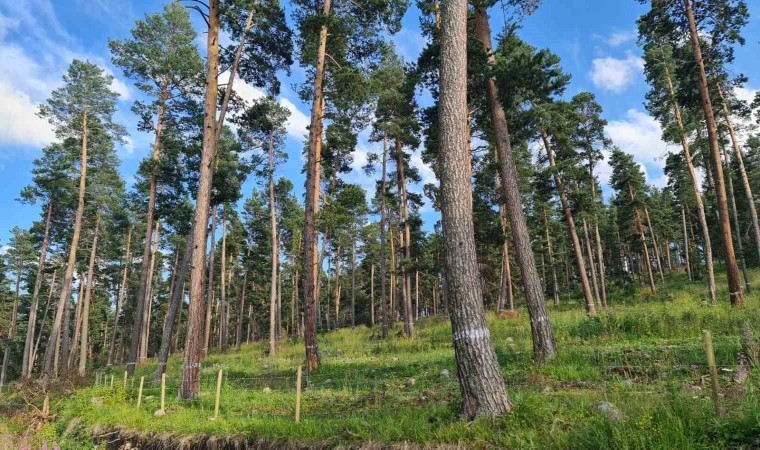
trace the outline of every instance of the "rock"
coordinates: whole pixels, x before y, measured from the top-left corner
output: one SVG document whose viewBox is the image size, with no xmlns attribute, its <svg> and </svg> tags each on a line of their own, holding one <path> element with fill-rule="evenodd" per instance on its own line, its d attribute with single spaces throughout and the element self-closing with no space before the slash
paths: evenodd
<svg viewBox="0 0 760 450">
<path fill-rule="evenodd" d="M 591 409 L 604 415 L 608 418 L 613 421 L 621 421 L 625 419 L 626 415 L 619 409 L 613 404 L 605 401 L 601 401 L 596 403 L 591 406 Z"/>
<path fill-rule="evenodd" d="M 412 387 L 416 385 L 416 379 L 414 378 L 408 378 L 406 381 L 406 386 L 408 387 Z"/>
<path fill-rule="evenodd" d="M 690 383 L 684 382 L 682 384 L 682 388 L 684 391 L 696 396 L 700 395 L 703 389 L 699 386 L 691 385 Z"/>
<path fill-rule="evenodd" d="M 748 360 L 747 356 L 743 353 L 739 353 L 737 356 L 738 368 L 736 372 L 732 377 L 732 381 L 738 384 L 742 384 L 746 381 L 749 376 L 749 367 Z"/>
<path fill-rule="evenodd" d="M 267 387 L 266 386 L 263 390 L 263 393 L 268 394 L 272 392 L 271 388 Z"/>
<path fill-rule="evenodd" d="M 164 409 L 160 409 L 156 411 L 155 410 L 154 415 L 156 417 L 161 417 L 166 415 L 166 411 Z"/>
<path fill-rule="evenodd" d="M 449 370 L 445 369 L 440 372 L 440 376 L 443 378 L 448 378 L 450 377 L 450 373 Z"/>
<path fill-rule="evenodd" d="M 94 397 L 90 399 L 90 404 L 97 405 L 102 405 L 104 401 L 104 397 Z"/>
</svg>

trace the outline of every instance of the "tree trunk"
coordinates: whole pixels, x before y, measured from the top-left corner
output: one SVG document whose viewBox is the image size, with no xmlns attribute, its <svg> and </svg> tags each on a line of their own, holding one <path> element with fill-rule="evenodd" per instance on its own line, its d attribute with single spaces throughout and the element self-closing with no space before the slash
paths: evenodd
<svg viewBox="0 0 760 450">
<path fill-rule="evenodd" d="M 228 345 L 228 309 L 226 294 L 226 287 L 228 282 L 227 275 L 227 251 L 226 247 L 227 237 L 226 216 L 225 212 L 226 208 L 224 208 L 222 214 L 222 235 L 220 279 L 220 302 L 219 345 L 222 352 L 226 352 Z"/>
<path fill-rule="evenodd" d="M 720 84 L 717 84 L 717 90 L 721 100 L 723 113 L 727 127 L 729 131 L 735 157 L 737 161 L 739 169 L 739 173 L 748 203 L 750 215 L 752 222 L 758 254 L 760 254 L 760 225 L 756 205 L 743 160 L 743 157 L 731 118 L 731 115 Z M 751 284 L 745 276 L 747 282 L 747 293 L 751 293 Z M 728 158 L 726 158 L 726 163 L 728 166 Z M 742 254 L 741 248 L 738 253 Z M 746 275 L 746 268 L 743 269 Z M 737 239 L 738 243 L 742 239 Z"/>
<path fill-rule="evenodd" d="M 387 160 L 387 139 L 384 135 L 383 140 L 382 171 L 381 180 L 381 209 L 380 232 L 380 275 L 381 279 L 380 286 L 381 290 L 382 316 L 382 336 L 385 340 L 389 336 L 390 320 L 390 316 L 391 312 L 388 304 L 386 278 L 387 274 L 386 249 L 387 244 L 386 239 L 387 214 L 386 207 L 386 182 Z"/>
<path fill-rule="evenodd" d="M 682 149 L 693 188 L 702 234 L 708 281 L 708 296 L 711 303 L 716 303 L 715 279 L 714 273 L 712 247 L 704 206 L 699 188 L 699 180 L 692 159 L 689 145 L 684 128 L 680 105 L 678 104 L 669 69 L 665 68 L 666 79 L 676 120 L 680 130 Z"/>
<path fill-rule="evenodd" d="M 752 293 L 751 280 L 748 274 L 745 260 L 741 235 L 741 231 L 735 197 L 733 182 L 733 178 L 731 174 L 730 163 L 724 147 L 722 148 L 723 156 L 725 163 L 725 170 L 727 171 L 728 191 L 728 196 L 730 200 L 732 218 L 735 234 L 736 246 L 739 256 L 740 266 L 745 284 L 747 293 Z M 754 203 L 751 199 L 749 203 Z"/>
<path fill-rule="evenodd" d="M 193 235 L 195 226 L 193 226 L 187 238 L 181 263 L 179 267 L 174 288 L 171 292 L 171 296 L 166 316 L 166 320 L 162 334 L 161 343 L 158 356 L 156 372 L 154 376 L 154 381 L 159 381 L 162 375 L 165 371 L 170 351 L 171 339 L 177 322 L 177 317 L 181 312 L 183 300 L 186 277 L 193 251 L 193 243 L 191 236 Z M 177 333 L 179 332 L 177 325 Z"/>
<path fill-rule="evenodd" d="M 82 125 L 82 137 L 78 204 L 66 268 L 62 282 L 62 288 L 45 354 L 43 371 L 46 377 L 53 375 L 56 352 L 59 344 L 63 317 L 71 292 L 71 287 L 78 249 L 85 203 L 88 141 L 88 106 L 86 101 L 83 108 Z"/>
<path fill-rule="evenodd" d="M 684 0 L 694 54 L 695 62 L 699 70 L 699 89 L 708 132 L 708 138 L 714 175 L 717 206 L 723 233 L 727 276 L 729 291 L 730 301 L 733 306 L 744 307 L 744 297 L 738 271 L 733 244 L 731 228 L 729 218 L 725 184 L 720 161 L 720 151 L 717 133 L 717 127 L 713 112 L 713 108 L 708 89 L 706 73 L 699 40 L 699 36 L 693 11 L 690 0 Z"/>
<path fill-rule="evenodd" d="M 646 240 L 646 235 L 643 226 L 643 222 L 638 207 L 634 207 L 634 213 L 635 227 L 640 237 L 643 249 L 650 289 L 652 294 L 656 294 L 657 292 L 655 281 L 651 264 L 651 261 Z M 635 202 L 636 194 L 630 184 L 628 184 L 628 189 L 631 202 Z"/>
<path fill-rule="evenodd" d="M 201 155 L 199 183 L 194 219 L 192 260 L 191 262 L 190 301 L 182 378 L 178 396 L 184 399 L 196 399 L 200 394 L 200 384 L 201 362 L 203 356 L 202 328 L 203 318 L 203 276 L 205 269 L 205 251 L 207 244 L 207 228 L 213 169 L 216 150 L 216 111 L 218 88 L 219 42 L 219 0 L 209 0 L 209 24 L 207 38 L 207 61 L 206 88 L 204 106 L 204 126 L 203 145 Z"/>
<path fill-rule="evenodd" d="M 15 339 L 15 330 L 17 322 L 21 276 L 22 275 L 23 263 L 20 263 L 17 270 L 16 277 L 15 286 L 14 301 L 11 316 L 11 321 L 8 329 L 7 340 L 6 339 L 2 364 L 2 368 L 0 370 L 0 391 L 5 383 L 11 347 Z"/>
<path fill-rule="evenodd" d="M 689 248 L 689 244 L 686 220 L 685 210 L 682 205 L 681 209 L 683 228 L 684 252 L 686 268 L 689 281 L 693 281 L 693 277 L 691 269 L 690 261 Z"/>
<path fill-rule="evenodd" d="M 375 326 L 375 311 L 374 290 L 374 280 L 375 266 L 373 262 L 370 268 L 370 312 L 371 326 Z"/>
<path fill-rule="evenodd" d="M 318 241 L 316 215 L 318 208 L 320 184 L 320 164 L 322 141 L 324 100 L 323 87 L 327 38 L 328 37 L 327 22 L 321 25 L 315 68 L 313 98 L 309 130 L 306 171 L 306 194 L 304 222 L 304 236 L 303 259 L 304 271 L 303 286 L 304 296 L 305 330 L 306 368 L 309 373 L 318 368 L 320 361 L 316 331 L 317 325 L 316 321 L 317 291 L 316 279 L 318 270 L 316 254 Z M 331 0 L 325 0 L 322 13 L 327 18 L 330 14 Z"/>
<path fill-rule="evenodd" d="M 647 225 L 649 229 L 656 260 L 661 281 L 664 283 L 663 263 L 656 238 L 656 235 L 649 214 L 648 207 L 645 207 L 645 216 L 647 221 Z"/>
<path fill-rule="evenodd" d="M 404 258 L 401 271 L 404 295 L 403 297 L 404 301 L 403 309 L 404 313 L 404 335 L 411 338 L 414 334 L 414 320 L 412 303 L 411 298 L 411 279 L 407 269 L 408 266 L 411 261 L 411 234 L 409 220 L 408 198 L 407 191 L 405 171 L 405 162 L 403 150 L 400 139 L 396 138 L 395 142 L 395 146 L 397 161 L 396 160 L 400 197 L 400 219 L 403 224 L 403 246 Z"/>
<path fill-rule="evenodd" d="M 565 189 L 560 176 L 555 173 L 554 176 L 555 184 L 561 201 L 563 212 L 573 246 L 580 279 L 586 303 L 586 308 L 589 315 L 596 315 L 596 309 L 594 303 L 588 278 L 586 272 L 586 266 L 582 248 L 576 230 L 576 226 L 574 221 Z M 551 167 L 554 169 L 556 165 L 551 145 L 546 130 L 542 129 L 541 132 L 543 141 Z"/>
<path fill-rule="evenodd" d="M 110 344 L 107 362 L 107 366 L 110 366 L 114 364 L 115 351 L 118 329 L 119 317 L 121 313 L 121 309 L 126 295 L 127 287 L 127 280 L 129 268 L 131 264 L 131 244 L 132 228 L 128 232 L 125 251 L 124 265 L 121 284 L 117 300 L 115 311 L 112 338 Z"/>
<path fill-rule="evenodd" d="M 211 238 L 211 244 L 208 268 L 208 275 L 206 279 L 206 285 L 207 291 L 205 304 L 206 308 L 205 317 L 205 323 L 203 357 L 208 356 L 212 333 L 212 327 L 213 309 L 215 301 L 214 292 L 214 281 L 215 261 L 216 239 L 217 213 L 217 204 L 211 208 L 211 228 L 210 232 Z M 204 253 L 206 248 L 204 245 Z"/>
<path fill-rule="evenodd" d="M 145 298 L 145 308 L 143 309 L 142 330 L 139 344 L 138 365 L 144 364 L 147 359 L 150 330 L 152 316 L 153 296 L 153 292 L 154 284 L 153 280 L 155 272 L 155 260 L 158 248 L 160 224 L 160 220 L 156 220 L 154 233 L 152 233 L 152 240 L 151 259 L 148 274 L 148 285 Z"/>
<path fill-rule="evenodd" d="M 101 212 L 98 211 L 96 218 L 88 268 L 87 283 L 82 309 L 80 354 L 79 357 L 78 376 L 84 377 L 86 373 L 87 356 L 89 332 L 89 314 L 91 299 L 92 284 L 99 232 L 101 216 Z"/>
<path fill-rule="evenodd" d="M 73 369 L 76 356 L 77 356 L 76 351 L 78 345 L 81 326 L 81 314 L 86 283 L 83 278 L 80 283 L 75 312 L 74 317 L 74 328 L 73 335 L 69 341 L 68 352 L 68 356 L 65 367 L 68 369 Z"/>
<path fill-rule="evenodd" d="M 591 276 L 595 302 L 598 306 L 600 303 L 600 297 L 599 292 L 597 274 L 594 259 L 594 255 L 593 253 L 589 236 L 588 227 L 586 219 L 582 219 L 583 228 L 584 234 L 584 240 L 589 261 L 589 269 Z"/>
<path fill-rule="evenodd" d="M 39 295 L 44 275 L 44 271 L 48 246 L 52 213 L 53 203 L 52 199 L 48 200 L 45 226 L 38 264 L 31 304 L 28 319 L 28 323 L 22 359 L 21 372 L 22 378 L 28 378 L 32 375 L 33 361 L 32 357 L 39 302 Z"/>
<path fill-rule="evenodd" d="M 351 325 L 352 331 L 355 327 L 356 323 L 355 317 L 356 289 L 356 243 L 354 238 L 352 241 L 351 266 Z"/>
<path fill-rule="evenodd" d="M 467 2 L 463 0 L 450 0 L 443 3 L 442 18 L 439 116 L 440 122 L 440 145 L 442 217 L 447 281 L 451 303 L 451 318 L 454 348 L 463 406 L 463 415 L 469 419 L 481 416 L 490 417 L 503 415 L 511 410 L 501 369 L 498 364 L 487 325 L 480 286 L 474 235 L 471 176 L 471 156 L 468 150 L 467 119 Z"/>
<path fill-rule="evenodd" d="M 521 275 L 531 322 L 534 356 L 538 362 L 552 359 L 556 352 L 556 344 L 551 324 L 549 320 L 544 293 L 536 266 L 529 233 L 523 209 L 515 163 L 513 157 L 504 109 L 499 99 L 495 78 L 488 77 L 485 81 L 489 107 L 491 115 L 491 125 L 494 133 L 503 190 L 506 200 L 505 205 L 512 233 L 514 247 Z M 476 9 L 475 18 L 476 38 L 488 55 L 488 65 L 495 65 L 495 58 L 492 52 L 490 26 L 488 22 L 488 11 L 482 7 Z"/>
<path fill-rule="evenodd" d="M 45 322 L 47 317 L 54 290 L 55 290 L 55 285 L 57 270 L 54 270 L 49 291 L 48 297 L 41 321 L 40 322 L 40 329 L 37 335 L 31 354 L 29 364 L 29 373 L 32 374 L 34 365 L 37 358 L 38 352 L 39 347 L 44 329 Z"/>
<path fill-rule="evenodd" d="M 543 207 L 543 217 L 545 236 L 547 246 L 547 250 L 552 276 L 552 289 L 553 301 L 555 306 L 559 306 L 559 295 L 558 282 L 552 244 L 551 236 L 549 230 L 549 225 L 547 213 L 547 209 Z M 603 297 L 604 301 L 603 306 L 606 306 L 606 298 Z"/>
<path fill-rule="evenodd" d="M 133 325 L 127 370 L 130 376 L 134 375 L 135 366 L 140 360 L 144 344 L 142 339 L 145 334 L 145 313 L 147 306 L 152 271 L 150 267 L 152 242 L 154 215 L 157 189 L 158 164 L 160 157 L 161 143 L 167 99 L 169 94 L 167 86 L 168 82 L 168 74 L 164 79 L 164 83 L 160 88 L 159 109 L 158 109 L 154 144 L 152 158 L 152 168 L 149 186 L 149 198 L 145 220 L 146 228 L 141 265 L 141 279 L 138 293 L 135 317 Z"/>
<path fill-rule="evenodd" d="M 339 327 L 339 314 L 340 310 L 341 288 L 342 287 L 340 271 L 341 267 L 340 255 L 341 253 L 341 247 L 339 244 L 335 250 L 334 261 L 335 276 L 334 299 L 335 316 L 334 327 L 337 330 Z"/>
<path fill-rule="evenodd" d="M 594 219 L 593 224 L 595 238 L 597 259 L 597 267 L 598 271 L 601 297 L 601 304 L 603 308 L 607 306 L 607 298 L 606 279 L 604 255 L 599 230 L 599 220 L 595 212 L 593 219 Z M 596 181 L 594 177 L 593 170 L 590 171 L 591 178 L 591 183 L 592 197 L 595 202 L 602 200 L 597 198 Z"/>
<path fill-rule="evenodd" d="M 64 313 L 62 328 L 62 334 L 59 346 L 57 366 L 57 373 L 59 374 L 63 373 L 67 377 L 70 366 L 69 361 L 72 340 L 71 337 L 71 328 L 70 324 L 71 320 L 71 309 L 73 300 L 70 296 L 66 303 Z M 80 278 L 79 283 L 79 293 L 78 297 L 82 299 L 82 290 L 84 283 Z"/>
</svg>

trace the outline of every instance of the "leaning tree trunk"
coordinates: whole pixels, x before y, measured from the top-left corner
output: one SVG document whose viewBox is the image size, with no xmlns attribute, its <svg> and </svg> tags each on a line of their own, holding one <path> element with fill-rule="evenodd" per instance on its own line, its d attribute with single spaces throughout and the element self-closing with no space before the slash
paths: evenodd
<svg viewBox="0 0 760 450">
<path fill-rule="evenodd" d="M 684 0 L 685 7 L 693 49 L 695 62 L 698 68 L 699 80 L 699 89 L 707 127 L 711 164 L 714 172 L 717 207 L 721 224 L 724 244 L 726 268 L 730 300 L 732 306 L 743 307 L 745 302 L 733 245 L 732 233 L 730 224 L 726 194 L 725 182 L 721 168 L 720 148 L 718 140 L 717 128 L 707 83 L 707 79 L 694 12 L 691 6 L 691 0 Z"/>
<path fill-rule="evenodd" d="M 503 190 L 506 198 L 507 215 L 510 222 L 515 251 L 520 269 L 531 322 L 534 356 L 537 361 L 551 360 L 556 352 L 556 344 L 551 324 L 549 320 L 544 293 L 536 266 L 529 233 L 523 209 L 515 163 L 513 157 L 505 113 L 499 97 L 495 79 L 488 76 L 485 81 L 492 128 L 494 133 Z M 476 37 L 488 55 L 488 65 L 495 65 L 495 58 L 492 52 L 490 26 L 488 22 L 488 11 L 484 8 L 477 8 L 475 15 L 475 31 Z"/>
<path fill-rule="evenodd" d="M 566 191 L 559 174 L 555 173 L 554 176 L 555 184 L 561 201 L 563 212 L 573 247 L 581 284 L 583 290 L 586 303 L 586 308 L 589 315 L 596 315 L 596 310 L 586 270 L 586 265 L 581 245 L 576 230 L 575 221 L 572 214 Z M 556 164 L 551 145 L 546 130 L 541 129 L 542 138 L 550 165 L 552 169 L 556 169 Z"/>
<path fill-rule="evenodd" d="M 89 314 L 91 299 L 92 284 L 95 260 L 96 256 L 100 225 L 101 216 L 101 212 L 98 210 L 94 228 L 93 241 L 89 258 L 87 282 L 82 309 L 81 326 L 81 335 L 78 375 L 83 378 L 86 373 L 87 356 L 89 332 Z"/>
<path fill-rule="evenodd" d="M 155 272 L 155 260 L 158 249 L 160 225 L 160 220 L 156 220 L 154 233 L 152 235 L 152 243 L 151 258 L 148 273 L 148 286 L 145 298 L 145 307 L 143 311 L 142 327 L 137 361 L 140 365 L 144 364 L 147 359 L 148 348 L 152 315 L 153 299 L 153 289 L 154 285 L 153 280 Z"/>
<path fill-rule="evenodd" d="M 171 296 L 164 326 L 158 357 L 156 372 L 154 376 L 154 381 L 159 381 L 162 375 L 165 371 L 170 351 L 172 335 L 176 326 L 177 317 L 181 311 L 183 300 L 185 281 L 193 250 L 193 242 L 191 238 L 195 227 L 193 226 L 188 237 L 187 237 L 183 255 L 177 275 L 173 290 L 171 292 Z"/>
<path fill-rule="evenodd" d="M 589 269 L 591 276 L 594 295 L 595 300 L 596 304 L 600 304 L 600 298 L 596 267 L 595 266 L 594 256 L 590 241 L 587 222 L 586 218 L 582 219 L 584 235 L 584 240 L 586 248 L 588 258 L 589 262 Z"/>
<path fill-rule="evenodd" d="M 726 124 L 729 131 L 735 157 L 738 163 L 739 173 L 748 203 L 750 215 L 752 222 L 758 254 L 760 254 L 760 224 L 758 220 L 758 215 L 756 205 L 743 160 L 742 152 L 739 146 L 738 139 L 731 119 L 731 115 L 720 85 L 718 83 L 717 88 L 722 104 L 722 108 Z M 748 283 L 747 293 L 751 292 L 751 284 Z M 726 157 L 726 163 L 728 166 L 728 160 Z M 738 237 L 737 242 L 742 241 Z M 742 253 L 741 248 L 738 252 Z"/>
<path fill-rule="evenodd" d="M 511 407 L 487 326 L 483 304 L 475 245 L 472 204 L 471 167 L 471 156 L 468 151 L 467 116 L 467 0 L 450 0 L 443 3 L 442 16 L 439 117 L 440 121 L 440 145 L 442 217 L 448 290 L 451 303 L 451 317 L 453 341 L 463 405 L 463 414 L 468 420 L 480 416 L 499 416 L 509 412 Z"/>
<path fill-rule="evenodd" d="M 78 249 L 85 203 L 87 162 L 88 132 L 88 106 L 85 101 L 82 119 L 82 136 L 78 206 L 76 211 L 74 227 L 66 268 L 62 282 L 62 288 L 45 354 L 43 372 L 47 377 L 52 376 L 54 371 L 56 351 L 59 344 L 63 317 L 71 292 L 71 287 Z"/>
<path fill-rule="evenodd" d="M 112 337 L 110 344 L 107 362 L 107 366 L 114 365 L 115 350 L 118 333 L 119 327 L 118 329 L 119 318 L 127 289 L 127 280 L 129 268 L 131 264 L 131 243 L 132 229 L 130 228 L 127 237 L 123 271 L 121 284 L 118 296 L 115 310 Z"/>
<path fill-rule="evenodd" d="M 37 358 L 39 348 L 44 330 L 44 326 L 46 321 L 55 286 L 57 271 L 58 270 L 54 270 L 49 290 L 48 297 L 44 311 L 40 323 L 40 328 L 38 333 L 33 347 L 31 352 L 29 364 L 30 369 L 30 375 L 33 370 L 34 365 Z"/>
<path fill-rule="evenodd" d="M 44 270 L 49 240 L 50 227 L 52 215 L 53 201 L 48 199 L 45 227 L 38 264 L 31 304 L 29 312 L 27 330 L 22 358 L 21 373 L 22 378 L 26 378 L 30 377 L 32 373 L 33 363 L 32 356 L 39 303 L 39 295 L 44 275 Z"/>
<path fill-rule="evenodd" d="M 724 148 L 722 148 L 723 153 L 723 157 L 725 161 L 725 170 L 727 171 L 728 191 L 728 196 L 730 200 L 731 211 L 736 241 L 736 246 L 739 256 L 740 266 L 745 284 L 748 293 L 752 293 L 751 280 L 748 274 L 743 248 L 740 225 L 739 221 L 734 189 L 729 160 Z"/>
<path fill-rule="evenodd" d="M 666 68 L 665 73 L 675 117 L 679 128 L 683 153 L 691 181 L 699 217 L 706 263 L 709 301 L 714 304 L 716 300 L 715 281 L 711 240 L 704 206 L 699 188 L 699 180 L 692 159 L 689 145 L 684 128 L 680 106 L 676 99 L 676 95 L 670 73 L 670 69 Z M 691 279 L 691 268 L 689 265 L 689 274 Z"/>
<path fill-rule="evenodd" d="M 320 363 L 316 331 L 317 325 L 317 273 L 319 269 L 317 262 L 317 228 L 316 215 L 318 208 L 320 184 L 320 178 L 319 161 L 321 157 L 324 100 L 323 91 L 327 37 L 328 37 L 327 23 L 321 24 L 314 79 L 313 100 L 310 120 L 306 170 L 306 191 L 304 225 L 303 257 L 304 275 L 303 282 L 305 325 L 304 335 L 305 339 L 306 367 L 307 371 L 311 372 L 317 369 Z M 330 15 L 331 0 L 325 0 L 322 13 L 326 17 Z"/>
<path fill-rule="evenodd" d="M 634 206 L 634 215 L 635 227 L 640 238 L 643 249 L 650 289 L 652 294 L 656 294 L 657 292 L 655 281 L 651 264 L 651 261 L 648 249 L 647 242 L 642 219 L 638 207 Z M 628 184 L 628 191 L 631 203 L 635 202 L 636 194 L 630 184 Z"/>
<path fill-rule="evenodd" d="M 196 399 L 200 393 L 201 362 L 203 355 L 203 276 L 205 269 L 205 250 L 207 243 L 207 228 L 213 167 L 216 151 L 216 109 L 218 92 L 219 38 L 219 0 L 209 0 L 209 24 L 207 38 L 208 53 L 207 58 L 206 90 L 204 104 L 204 130 L 201 157 L 199 182 L 194 219 L 193 236 L 193 248 L 191 265 L 190 300 L 182 377 L 178 397 L 185 399 Z"/>
</svg>

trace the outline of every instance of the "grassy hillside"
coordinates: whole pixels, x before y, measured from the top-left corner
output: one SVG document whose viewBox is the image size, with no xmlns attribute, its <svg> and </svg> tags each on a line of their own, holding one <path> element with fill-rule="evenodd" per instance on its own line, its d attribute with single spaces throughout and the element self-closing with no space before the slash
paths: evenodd
<svg viewBox="0 0 760 450">
<path fill-rule="evenodd" d="M 253 436 L 275 442 L 323 443 L 328 445 L 377 443 L 460 444 L 468 447 L 549 448 L 709 448 L 760 446 L 760 400 L 756 397 L 760 381 L 757 368 L 742 385 L 733 382 L 742 326 L 750 326 L 760 336 L 760 294 L 751 294 L 745 310 L 733 310 L 727 305 L 725 292 L 721 292 L 722 305 L 710 306 L 703 299 L 704 286 L 680 279 L 678 274 L 654 298 L 643 292 L 615 293 L 611 299 L 612 306 L 595 318 L 586 317 L 579 303 L 563 298 L 563 305 L 550 311 L 560 351 L 555 361 L 537 367 L 531 361 L 530 329 L 526 311 L 509 320 L 490 316 L 491 331 L 515 411 L 502 419 L 467 423 L 458 419 L 458 391 L 449 324 L 442 318 L 421 319 L 414 339 L 394 337 L 386 341 L 370 339 L 374 330 L 362 327 L 321 334 L 320 345 L 323 364 L 317 373 L 305 375 L 301 423 L 294 423 L 295 372 L 303 357 L 303 342 L 285 341 L 276 357 L 267 357 L 265 341 L 221 354 L 212 354 L 203 364 L 202 399 L 192 404 L 176 400 L 182 355 L 172 357 L 167 373 L 167 414 L 161 418 L 153 415 L 159 407 L 159 386 L 151 382 L 155 364 L 139 367 L 135 383 L 122 387 L 123 366 L 101 376 L 107 386 L 86 386 L 50 400 L 54 419 L 44 424 L 29 442 L 59 442 L 64 448 L 78 442 L 74 433 L 61 438 L 73 419 L 81 419 L 82 427 L 109 426 L 182 436 L 203 434 Z M 701 334 L 703 328 L 713 331 L 725 415 L 717 418 L 709 393 L 708 369 Z M 1 402 L 5 416 L 0 432 L 20 435 L 28 428 L 31 414 L 16 414 L 24 404 L 20 394 L 10 394 Z M 219 418 L 213 421 L 215 379 L 220 368 L 224 374 Z M 603 400 L 620 409 L 617 419 L 594 406 Z M 136 407 L 139 378 L 147 377 L 142 407 Z M 31 400 L 39 408 L 40 395 Z"/>
</svg>

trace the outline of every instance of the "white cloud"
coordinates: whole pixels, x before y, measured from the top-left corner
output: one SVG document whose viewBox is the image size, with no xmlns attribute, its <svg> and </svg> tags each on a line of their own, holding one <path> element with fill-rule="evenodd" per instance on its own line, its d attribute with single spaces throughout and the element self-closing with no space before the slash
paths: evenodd
<svg viewBox="0 0 760 450">
<path fill-rule="evenodd" d="M 644 112 L 634 109 L 629 109 L 624 119 L 609 121 L 606 132 L 616 146 L 620 147 L 624 151 L 633 155 L 634 159 L 643 167 L 649 183 L 659 187 L 665 186 L 667 180 L 662 171 L 664 167 L 667 152 L 673 150 L 670 145 L 662 140 L 662 131 L 659 122 Z M 609 168 L 600 166 L 600 180 L 604 174 L 603 182 L 607 184 L 611 172 Z"/>
<path fill-rule="evenodd" d="M 22 92 L 14 90 L 4 82 L 0 82 L 0 122 L 4 124 L 0 128 L 0 145 L 16 145 L 41 147 L 50 144 L 55 138 L 52 128 L 47 121 L 37 116 L 38 105 L 31 101 L 28 95 Z"/>
<path fill-rule="evenodd" d="M 635 30 L 622 31 L 618 31 L 614 32 L 609 35 L 605 36 L 595 34 L 594 37 L 601 40 L 611 47 L 618 47 L 622 45 L 632 41 L 636 39 L 637 35 L 637 31 Z"/>
<path fill-rule="evenodd" d="M 310 116 L 299 110 L 293 102 L 285 98 L 281 98 L 279 101 L 280 105 L 288 109 L 291 113 L 286 126 L 287 131 L 289 136 L 294 139 L 301 140 L 308 134 L 307 128 L 310 126 Z"/>
<path fill-rule="evenodd" d="M 411 165 L 417 169 L 420 175 L 421 179 L 421 185 L 423 186 L 426 184 L 433 184 L 437 185 L 439 182 L 431 166 L 423 161 L 419 153 L 413 153 L 410 160 Z"/>
<path fill-rule="evenodd" d="M 594 86 L 607 92 L 620 93 L 624 92 L 627 88 L 635 82 L 644 67 L 644 62 L 641 58 L 629 53 L 625 59 L 619 59 L 611 57 L 599 58 L 594 59 L 592 63 L 592 68 L 589 74 Z"/>
</svg>

